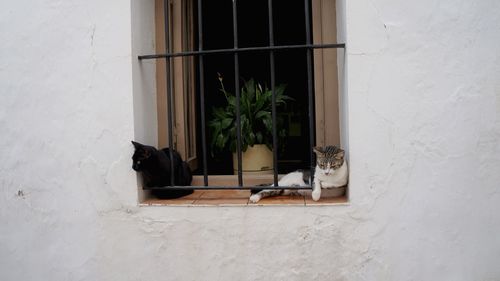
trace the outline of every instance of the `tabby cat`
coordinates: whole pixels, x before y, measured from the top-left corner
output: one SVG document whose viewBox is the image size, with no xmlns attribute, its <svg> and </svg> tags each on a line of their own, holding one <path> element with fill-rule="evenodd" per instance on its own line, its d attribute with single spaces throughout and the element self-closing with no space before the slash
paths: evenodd
<svg viewBox="0 0 500 281">
<path fill-rule="evenodd" d="M 252 194 L 250 197 L 250 202 L 255 203 L 265 197 L 281 195 L 290 195 L 294 194 L 307 195 L 311 193 L 313 201 L 318 201 L 321 196 L 322 189 L 332 189 L 347 186 L 348 176 L 348 170 L 347 163 L 344 159 L 345 151 L 335 146 L 327 146 L 325 147 L 316 147 L 312 149 L 317 155 L 316 166 L 314 174 L 314 180 L 312 193 L 307 190 L 299 190 L 297 191 L 284 189 L 278 190 L 272 190 L 268 189 L 260 190 L 252 190 Z M 288 174 L 281 178 L 277 186 L 309 186 L 307 184 L 310 180 L 310 172 L 300 170 Z"/>
<path fill-rule="evenodd" d="M 193 193 L 193 189 L 183 190 L 169 190 L 168 188 L 171 184 L 171 165 L 169 148 L 165 148 L 158 150 L 151 146 L 145 145 L 132 141 L 135 148 L 135 151 L 132 157 L 133 162 L 132 169 L 138 172 L 141 172 L 145 186 L 150 188 L 155 187 L 167 187 L 164 189 L 153 189 L 152 191 L 153 195 L 162 198 L 176 198 Z M 192 177 L 191 171 L 187 163 L 181 159 L 181 157 L 177 151 L 173 150 L 172 152 L 173 158 L 174 184 L 178 186 L 187 186 L 191 185 Z"/>
</svg>

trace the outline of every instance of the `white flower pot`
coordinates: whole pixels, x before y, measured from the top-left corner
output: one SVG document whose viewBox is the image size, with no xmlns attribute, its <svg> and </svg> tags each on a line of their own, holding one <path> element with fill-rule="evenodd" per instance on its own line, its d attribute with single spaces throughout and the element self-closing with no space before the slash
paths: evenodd
<svg viewBox="0 0 500 281">
<path fill-rule="evenodd" d="M 246 152 L 242 152 L 242 169 L 244 175 L 254 175 L 269 174 L 273 174 L 273 153 L 266 145 L 262 144 L 258 144 L 247 148 Z M 234 174 L 238 174 L 238 168 L 237 153 L 233 153 L 233 166 Z"/>
</svg>

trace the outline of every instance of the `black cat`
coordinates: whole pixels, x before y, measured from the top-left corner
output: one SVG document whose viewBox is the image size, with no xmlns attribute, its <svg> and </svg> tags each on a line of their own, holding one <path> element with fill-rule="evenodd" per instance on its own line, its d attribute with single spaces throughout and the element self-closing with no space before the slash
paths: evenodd
<svg viewBox="0 0 500 281">
<path fill-rule="evenodd" d="M 151 193 L 160 198 L 178 198 L 193 193 L 193 189 L 183 190 L 168 190 L 168 188 L 171 184 L 171 165 L 169 148 L 158 150 L 154 147 L 145 145 L 132 141 L 135 148 L 135 151 L 132 157 L 133 163 L 132 168 L 136 171 L 141 173 L 146 187 L 166 187 L 166 189 L 153 189 Z M 179 153 L 173 150 L 174 185 L 179 186 L 187 186 L 191 185 L 192 179 L 192 173 L 187 163 L 181 159 Z"/>
</svg>

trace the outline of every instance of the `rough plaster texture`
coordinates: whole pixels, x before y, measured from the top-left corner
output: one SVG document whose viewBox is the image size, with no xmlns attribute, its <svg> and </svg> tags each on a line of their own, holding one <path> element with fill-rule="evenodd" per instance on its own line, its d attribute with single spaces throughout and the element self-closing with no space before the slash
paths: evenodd
<svg viewBox="0 0 500 281">
<path fill-rule="evenodd" d="M 138 207 L 137 179 L 130 167 L 131 139 L 155 139 L 150 127 L 138 127 L 155 118 L 149 110 L 154 104 L 149 86 L 151 66 L 138 65 L 136 54 L 152 46 L 150 26 L 151 1 L 21 1 L 0 2 L 0 130 L 0 280 L 500 280 L 500 274 L 500 116 L 500 2 L 493 0 L 474 1 L 454 0 L 433 1 L 357 0 L 339 2 L 339 19 L 346 20 L 338 36 L 345 38 L 348 47 L 339 67 L 345 69 L 343 91 L 343 142 L 349 146 L 351 171 L 350 206 L 310 207 Z"/>
</svg>

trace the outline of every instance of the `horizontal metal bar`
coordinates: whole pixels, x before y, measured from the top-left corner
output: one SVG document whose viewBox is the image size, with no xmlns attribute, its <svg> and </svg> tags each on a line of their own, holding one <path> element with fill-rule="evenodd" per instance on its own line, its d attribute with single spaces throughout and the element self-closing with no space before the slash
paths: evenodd
<svg viewBox="0 0 500 281">
<path fill-rule="evenodd" d="M 146 55 L 138 56 L 139 60 L 164 58 L 171 57 L 197 56 L 201 55 L 220 54 L 231 54 L 245 52 L 256 52 L 276 50 L 277 51 L 283 50 L 298 49 L 313 49 L 336 48 L 345 48 L 345 43 L 341 43 L 337 44 L 315 44 L 293 45 L 270 46 L 260 47 L 234 48 L 226 49 L 207 50 L 197 51 L 192 51 L 173 53 L 160 54 L 150 55 Z"/>
<path fill-rule="evenodd" d="M 310 186 L 166 186 L 164 187 L 144 187 L 143 190 L 183 190 L 187 189 L 202 190 L 240 190 L 263 189 L 271 189 L 276 190 L 285 189 L 300 190 L 304 189 L 305 190 L 309 190 L 313 188 Z"/>
</svg>

